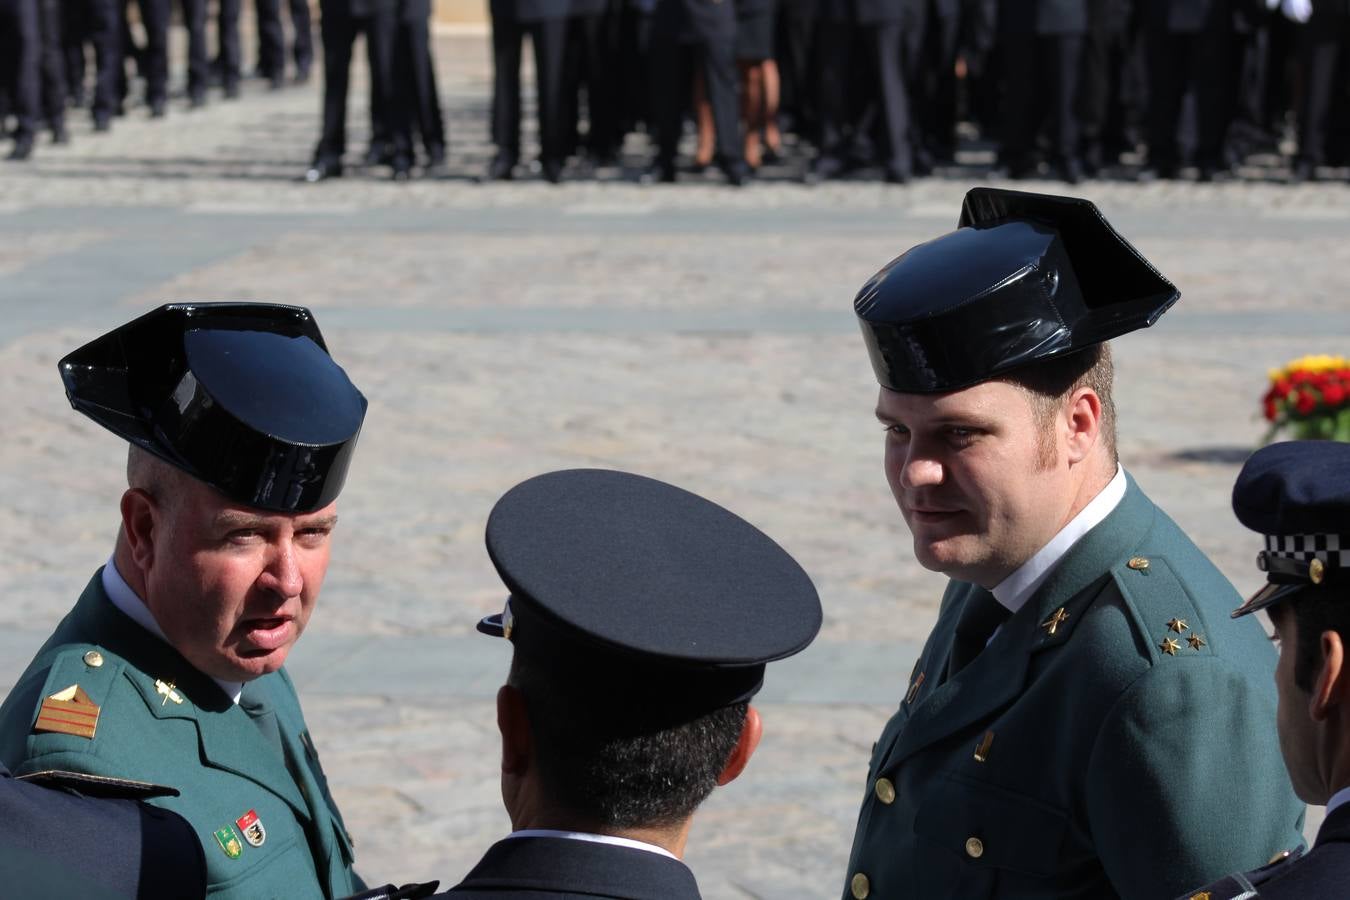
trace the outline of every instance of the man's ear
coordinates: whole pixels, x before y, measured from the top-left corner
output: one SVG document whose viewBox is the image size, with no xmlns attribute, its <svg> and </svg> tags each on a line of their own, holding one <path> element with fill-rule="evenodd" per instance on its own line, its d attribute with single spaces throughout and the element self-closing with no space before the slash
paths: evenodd
<svg viewBox="0 0 1350 900">
<path fill-rule="evenodd" d="M 517 688 L 507 684 L 500 688 L 497 695 L 497 721 L 502 741 L 502 754 L 501 769 L 504 774 L 521 776 L 529 770 L 532 751 L 532 739 L 525 697 Z"/>
<path fill-rule="evenodd" d="M 1312 719 L 1319 722 L 1325 721 L 1341 704 L 1347 693 L 1344 647 L 1340 634 L 1333 630 L 1326 630 L 1320 637 L 1322 663 L 1318 671 L 1311 691 L 1309 712 Z"/>
<path fill-rule="evenodd" d="M 154 544 L 159 516 L 159 510 L 155 500 L 148 492 L 139 488 L 131 488 L 123 493 L 120 503 L 122 523 L 121 529 L 129 550 L 132 561 L 144 576 L 154 561 Z"/>
<path fill-rule="evenodd" d="M 1071 394 L 1067 401 L 1065 411 L 1065 421 L 1067 428 L 1067 445 L 1069 463 L 1082 462 L 1099 440 L 1102 414 L 1102 403 L 1095 391 L 1087 387 L 1080 387 Z"/>
<path fill-rule="evenodd" d="M 762 734 L 762 722 L 756 709 L 752 706 L 748 706 L 740 737 L 717 780 L 717 786 L 725 786 L 741 774 L 759 744 Z"/>
</svg>

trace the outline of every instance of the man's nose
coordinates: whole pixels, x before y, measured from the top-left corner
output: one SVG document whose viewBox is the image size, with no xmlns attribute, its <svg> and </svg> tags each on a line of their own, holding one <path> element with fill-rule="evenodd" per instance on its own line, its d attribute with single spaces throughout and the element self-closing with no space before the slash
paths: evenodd
<svg viewBox="0 0 1350 900">
<path fill-rule="evenodd" d="M 908 489 L 914 489 L 941 484 L 943 480 L 943 466 L 938 460 L 930 456 L 912 453 L 903 463 L 900 472 L 902 486 Z"/>
<path fill-rule="evenodd" d="M 283 541 L 274 546 L 270 560 L 262 575 L 262 585 L 282 597 L 294 597 L 299 595 L 303 588 L 303 578 L 295 548 L 291 542 Z"/>
</svg>

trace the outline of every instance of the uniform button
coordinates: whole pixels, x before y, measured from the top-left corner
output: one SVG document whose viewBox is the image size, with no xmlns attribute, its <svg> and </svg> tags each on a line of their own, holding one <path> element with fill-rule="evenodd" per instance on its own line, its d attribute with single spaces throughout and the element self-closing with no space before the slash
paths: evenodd
<svg viewBox="0 0 1350 900">
<path fill-rule="evenodd" d="M 975 837 L 969 837 L 965 844 L 965 849 L 968 856 L 975 859 L 980 858 L 983 854 L 984 850 L 984 846 L 981 840 Z"/>
<path fill-rule="evenodd" d="M 1144 557 L 1133 557 L 1128 561 L 1127 565 L 1130 569 L 1138 571 L 1148 570 L 1150 563 L 1148 559 Z"/>
<path fill-rule="evenodd" d="M 850 888 L 852 896 L 858 900 L 864 900 L 870 895 L 870 882 L 866 875 L 862 873 L 856 873 L 851 880 Z"/>
<path fill-rule="evenodd" d="M 102 666 L 104 661 L 102 654 L 95 650 L 90 650 L 85 653 L 83 657 L 84 662 L 89 666 L 93 668 L 97 668 Z"/>
<path fill-rule="evenodd" d="M 874 791 L 876 796 L 882 804 L 889 805 L 893 803 L 896 796 L 896 792 L 893 784 L 888 778 L 878 778 L 874 786 Z"/>
</svg>

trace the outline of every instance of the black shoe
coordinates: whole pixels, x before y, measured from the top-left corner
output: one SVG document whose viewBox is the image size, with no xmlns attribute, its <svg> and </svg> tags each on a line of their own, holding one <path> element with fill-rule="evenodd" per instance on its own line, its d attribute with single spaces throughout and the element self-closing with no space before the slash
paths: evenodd
<svg viewBox="0 0 1350 900">
<path fill-rule="evenodd" d="M 911 179 L 911 172 L 909 168 L 895 163 L 890 163 L 885 166 L 884 175 L 884 179 L 887 183 L 894 184 L 907 184 Z"/>
<path fill-rule="evenodd" d="M 543 178 L 550 184 L 558 184 L 562 181 L 563 171 L 563 162 L 556 160 L 549 159 L 545 160 L 541 160 L 541 173 Z"/>
<path fill-rule="evenodd" d="M 432 145 L 426 149 L 426 160 L 424 168 L 429 171 L 438 171 L 444 167 L 446 163 L 446 152 L 443 145 Z"/>
<path fill-rule="evenodd" d="M 412 163 L 410 158 L 405 156 L 395 156 L 391 164 L 392 168 L 392 180 L 396 182 L 405 182 L 411 180 L 411 175 Z"/>
<path fill-rule="evenodd" d="M 237 99 L 240 95 L 240 88 L 237 81 L 231 81 L 225 83 L 223 87 L 223 94 L 226 100 L 230 100 Z"/>
<path fill-rule="evenodd" d="M 1295 162 L 1291 168 L 1290 179 L 1291 183 L 1300 183 L 1313 181 L 1317 181 L 1319 177 L 1316 166 L 1311 161 L 1304 159 L 1300 159 Z"/>
<path fill-rule="evenodd" d="M 296 86 L 307 84 L 310 78 L 310 71 L 308 67 L 298 70 L 294 77 L 294 83 Z"/>
<path fill-rule="evenodd" d="M 364 157 L 364 166 L 371 167 L 393 165 L 394 161 L 394 157 L 393 153 L 388 146 L 371 145 L 368 149 Z"/>
<path fill-rule="evenodd" d="M 317 156 L 303 177 L 307 183 L 316 183 L 331 178 L 341 177 L 343 169 L 340 159 L 328 156 Z"/>
<path fill-rule="evenodd" d="M 727 160 L 719 160 L 718 165 L 729 186 L 738 187 L 743 186 L 751 180 L 752 174 L 749 166 L 742 158 Z"/>
<path fill-rule="evenodd" d="M 676 167 L 672 161 L 657 161 L 650 165 L 639 178 L 642 184 L 674 184 L 677 179 Z"/>
<path fill-rule="evenodd" d="M 13 161 L 21 161 L 26 160 L 31 156 L 34 142 L 32 134 L 24 134 L 15 138 L 15 142 L 13 147 L 7 158 Z"/>
<path fill-rule="evenodd" d="M 190 108 L 197 109 L 204 107 L 206 104 L 205 90 L 199 89 L 194 91 L 190 92 L 189 99 L 189 104 Z"/>
<path fill-rule="evenodd" d="M 502 181 L 511 180 L 514 176 L 515 160 L 503 155 L 499 154 L 490 161 L 486 175 L 486 179 L 490 181 Z"/>
<path fill-rule="evenodd" d="M 1059 173 L 1062 180 L 1069 185 L 1079 185 L 1084 179 L 1084 173 L 1082 165 L 1077 159 L 1067 159 L 1059 167 Z"/>
<path fill-rule="evenodd" d="M 1225 165 L 1209 163 L 1199 165 L 1197 173 L 1197 181 L 1203 183 L 1226 182 L 1232 179 L 1232 170 Z"/>
<path fill-rule="evenodd" d="M 165 117 L 166 113 L 166 102 L 162 99 L 157 99 L 150 102 L 150 117 L 156 119 Z"/>
<path fill-rule="evenodd" d="M 272 91 L 280 91 L 286 86 L 285 81 L 284 74 L 277 74 L 269 77 L 269 89 Z"/>
<path fill-rule="evenodd" d="M 52 143 L 56 145 L 64 145 L 68 144 L 70 140 L 69 135 L 64 123 L 56 124 L 52 129 Z"/>
<path fill-rule="evenodd" d="M 831 155 L 822 155 L 813 162 L 804 179 L 807 184 L 816 184 L 840 176 L 846 171 L 847 167 L 841 158 Z"/>
<path fill-rule="evenodd" d="M 111 116 L 106 113 L 95 113 L 93 117 L 93 131 L 98 132 L 105 133 L 110 131 L 111 125 Z"/>
</svg>

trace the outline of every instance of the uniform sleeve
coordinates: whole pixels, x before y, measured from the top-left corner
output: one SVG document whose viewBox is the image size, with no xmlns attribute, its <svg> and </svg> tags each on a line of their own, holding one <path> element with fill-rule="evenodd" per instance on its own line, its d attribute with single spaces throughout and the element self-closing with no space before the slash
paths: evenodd
<svg viewBox="0 0 1350 900">
<path fill-rule="evenodd" d="M 1300 845 L 1304 806 L 1294 796 L 1279 752 L 1273 700 L 1220 658 L 1182 660 L 1163 658 L 1130 686 L 1107 715 L 1089 759 L 1085 801 L 1089 828 L 1107 877 L 1124 900 L 1172 897 L 1233 872 L 1260 868 L 1274 853 Z"/>
</svg>

